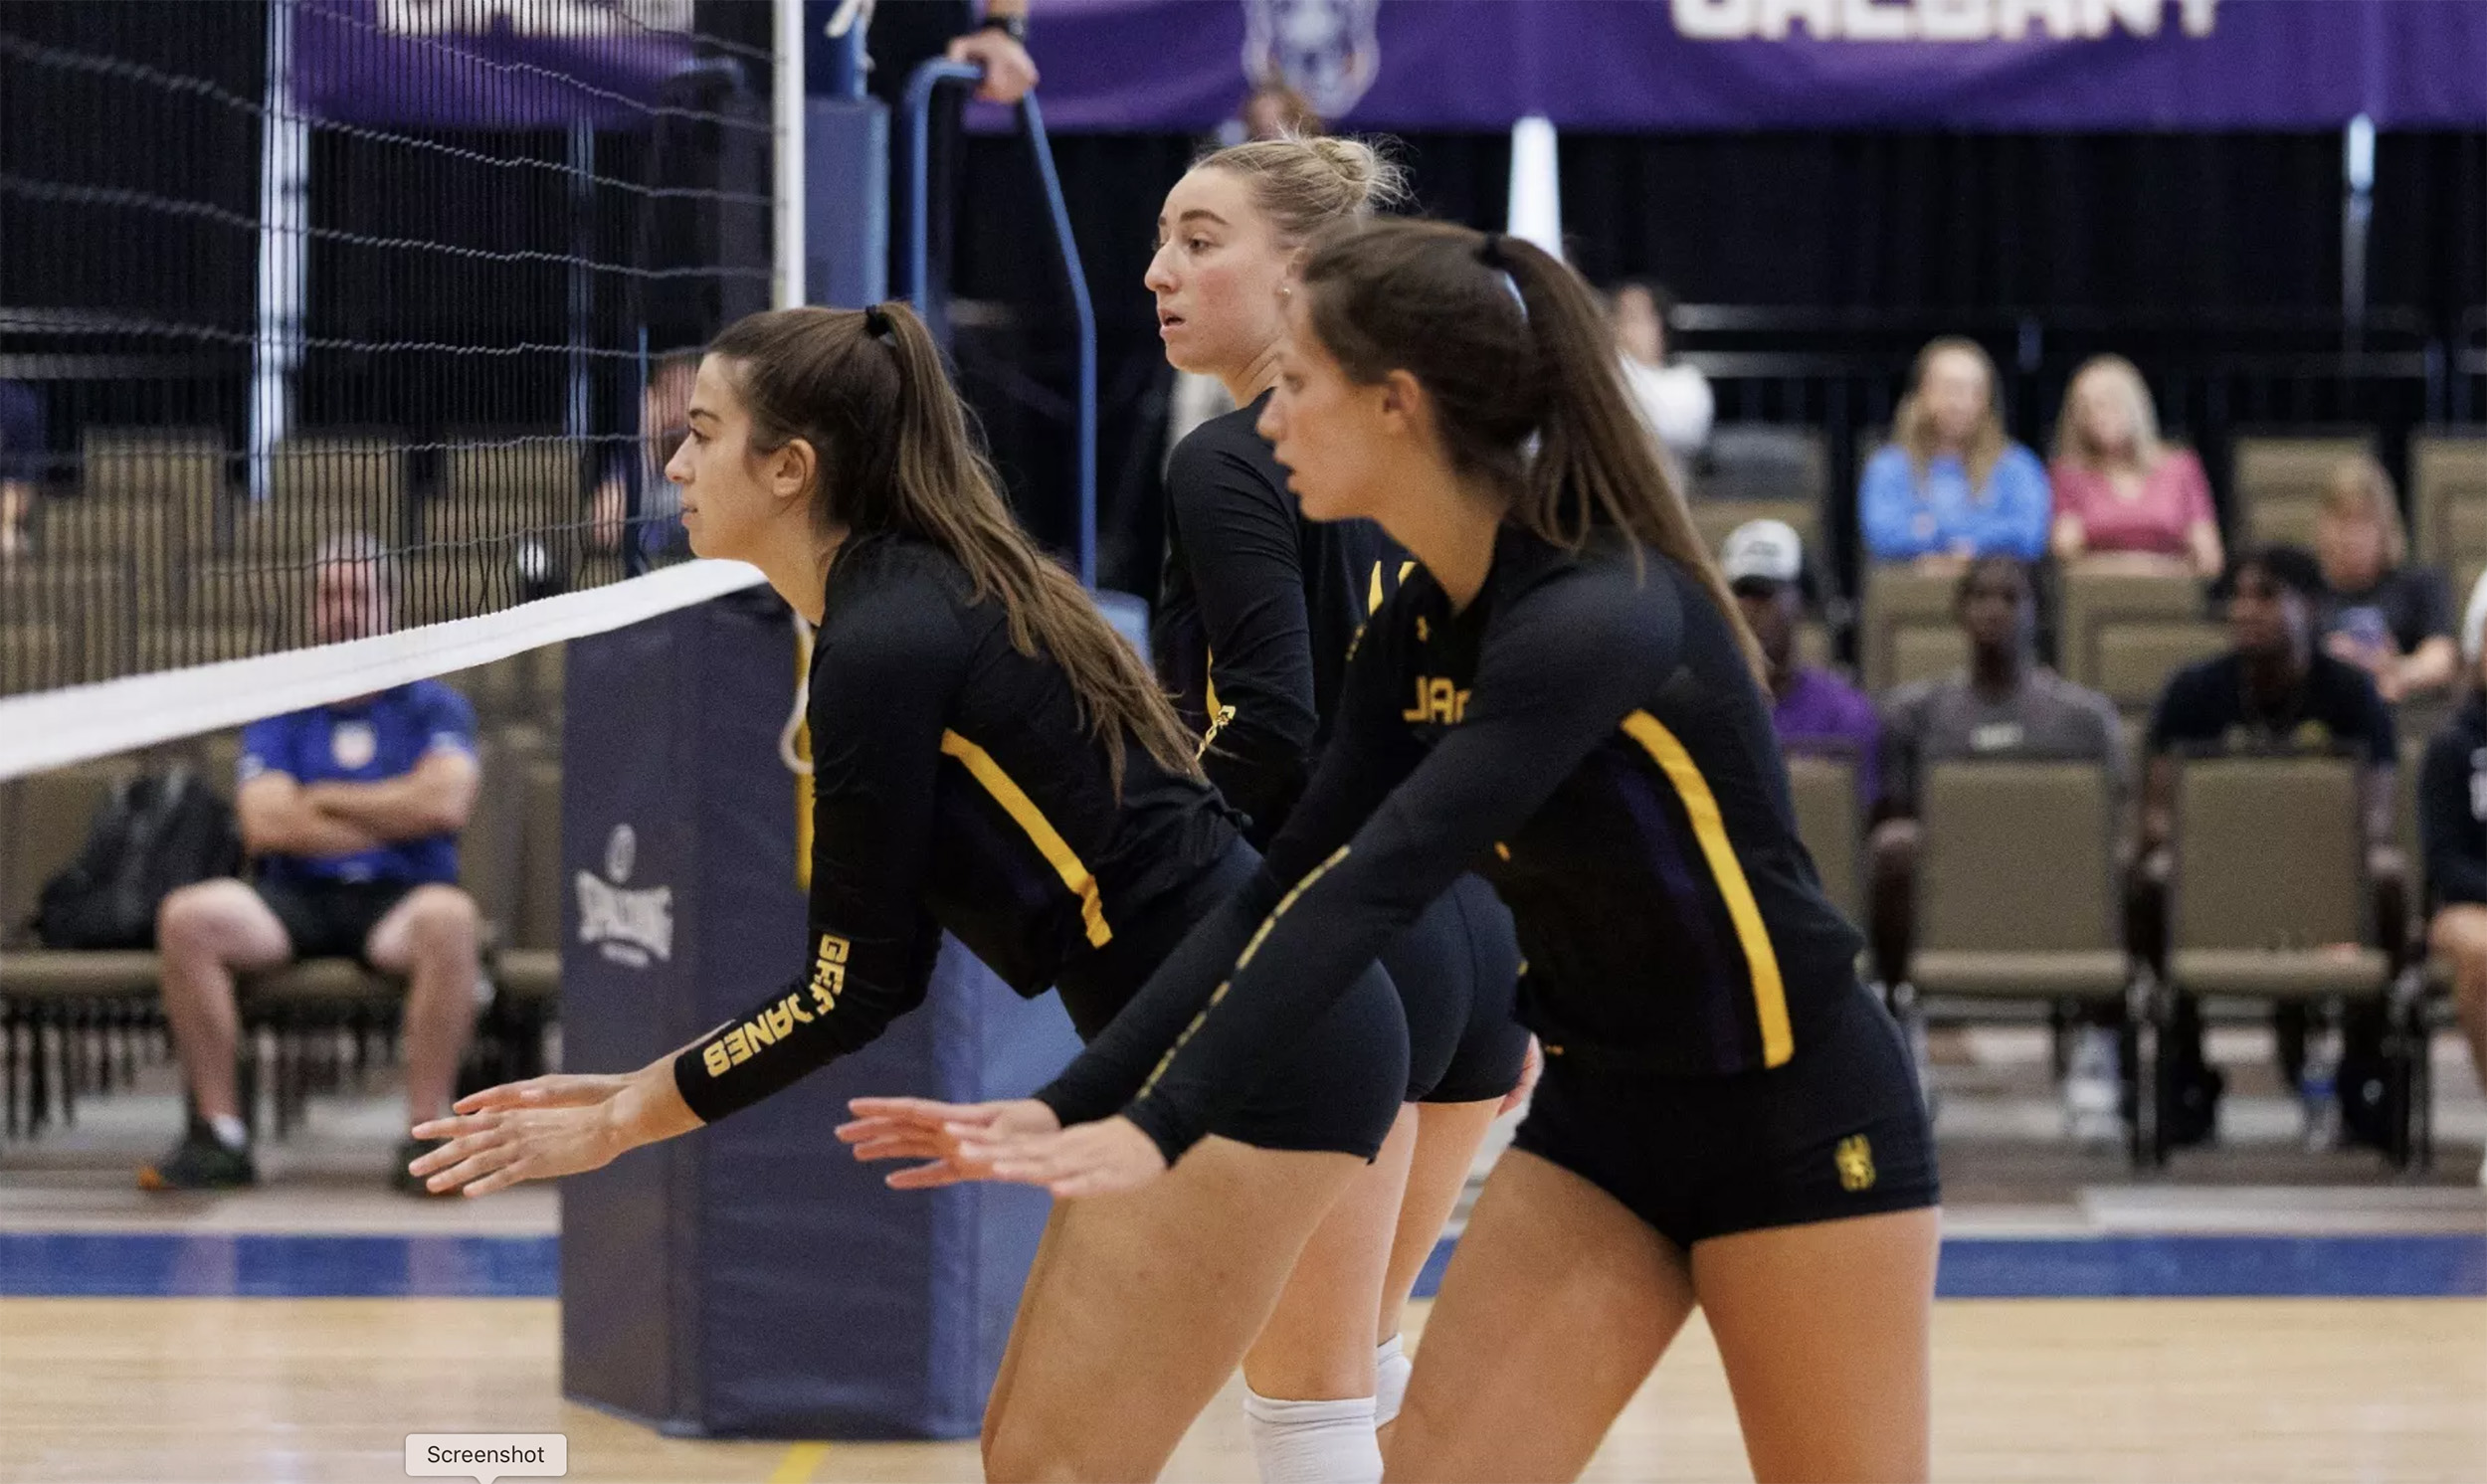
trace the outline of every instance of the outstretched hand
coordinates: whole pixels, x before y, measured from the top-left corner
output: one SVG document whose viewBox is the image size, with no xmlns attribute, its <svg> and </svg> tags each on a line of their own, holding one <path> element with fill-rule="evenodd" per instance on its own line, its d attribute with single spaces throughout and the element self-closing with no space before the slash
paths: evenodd
<svg viewBox="0 0 2487 1484">
<path fill-rule="evenodd" d="M 669 1057 L 630 1075 L 550 1075 L 484 1089 L 456 1102 L 454 1115 L 421 1123 L 412 1130 L 415 1138 L 448 1140 L 408 1166 L 436 1194 L 487 1195 L 526 1181 L 556 1178 L 599 1168 L 628 1150 L 694 1129 L 700 1123 L 675 1090 Z"/>
<path fill-rule="evenodd" d="M 1041 1187 L 1059 1200 L 1125 1193 L 1145 1186 L 1166 1172 L 1169 1166 L 1153 1140 L 1129 1119 L 1118 1116 L 1053 1132 L 1012 1134 L 999 1131 L 960 1137 L 957 1159 L 990 1169 L 992 1179 Z"/>
<path fill-rule="evenodd" d="M 996 1179 L 989 1164 L 960 1157 L 962 1139 L 1044 1135 L 1058 1130 L 1059 1124 L 1050 1106 L 1032 1098 L 961 1105 L 928 1099 L 863 1097 L 850 1101 L 854 1119 L 836 1129 L 837 1138 L 853 1147 L 855 1157 L 861 1162 L 907 1159 L 927 1162 L 891 1173 L 884 1182 L 895 1190 L 935 1189 L 963 1181 Z"/>
<path fill-rule="evenodd" d="M 449 1140 L 410 1164 L 410 1174 L 424 1178 L 431 1193 L 482 1197 L 530 1180 L 550 1179 L 600 1168 L 631 1146 L 610 1117 L 613 1093 L 591 1097 L 585 1087 L 527 1092 L 528 1083 L 480 1091 L 459 1103 L 460 1114 L 419 1124 L 412 1131 L 415 1138 Z M 548 1078 L 535 1081 L 601 1081 L 593 1078 Z"/>
</svg>

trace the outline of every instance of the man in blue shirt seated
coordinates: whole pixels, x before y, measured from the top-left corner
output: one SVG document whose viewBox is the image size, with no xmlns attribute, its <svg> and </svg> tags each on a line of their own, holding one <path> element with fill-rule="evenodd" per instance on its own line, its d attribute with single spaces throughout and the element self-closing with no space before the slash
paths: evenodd
<svg viewBox="0 0 2487 1484">
<path fill-rule="evenodd" d="M 253 878 L 203 881 L 168 895 L 157 918 L 165 1013 L 196 1109 L 185 1136 L 163 1161 L 139 1173 L 145 1190 L 246 1186 L 256 1179 L 238 1099 L 236 976 L 273 970 L 302 957 L 347 956 L 407 983 L 404 1028 L 409 1123 L 445 1115 L 474 1021 L 480 976 L 478 909 L 458 885 L 458 840 L 479 786 L 473 710 L 457 692 L 429 679 L 254 723 L 245 730 L 236 803 L 244 843 L 256 866 Z M 347 535 L 324 546 L 314 567 L 312 634 L 323 645 L 365 638 L 389 629 L 393 588 L 384 552 L 370 537 Z M 426 1145 L 399 1150 L 392 1181 L 420 1194 L 404 1168 Z"/>
</svg>

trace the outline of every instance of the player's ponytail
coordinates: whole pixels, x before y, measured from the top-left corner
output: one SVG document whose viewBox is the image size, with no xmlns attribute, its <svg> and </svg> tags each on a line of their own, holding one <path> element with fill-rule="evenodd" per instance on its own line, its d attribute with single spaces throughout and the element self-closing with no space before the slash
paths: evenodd
<svg viewBox="0 0 2487 1484">
<path fill-rule="evenodd" d="M 1335 230 L 1319 240 L 1303 272 L 1314 331 L 1351 379 L 1371 385 L 1405 369 L 1436 406 L 1435 426 L 1452 466 L 1510 491 L 1510 518 L 1551 542 L 1577 550 L 1595 528 L 1611 528 L 1671 559 L 1699 582 L 1733 632 L 1758 676 L 1765 666 L 1717 565 L 1663 468 L 1652 436 L 1627 399 L 1613 338 L 1592 290 L 1564 264 L 1527 242 L 1438 223 L 1387 219 Z"/>
<path fill-rule="evenodd" d="M 1106 741 L 1115 789 L 1121 789 L 1124 737 L 1136 738 L 1161 768 L 1197 778 L 1197 745 L 1138 656 L 1104 620 L 1078 582 L 1018 527 L 949 379 L 938 347 L 920 318 L 902 302 L 856 311 L 809 307 L 768 311 L 739 320 L 711 343 L 710 353 L 734 362 L 737 386 L 753 424 L 752 449 L 767 454 L 800 437 L 815 449 L 819 471 L 811 506 L 821 527 L 857 535 L 895 530 L 940 546 L 962 564 L 977 596 L 1002 604 L 1014 645 L 1026 653 L 1045 653 L 1062 667 L 1094 735 Z"/>
</svg>

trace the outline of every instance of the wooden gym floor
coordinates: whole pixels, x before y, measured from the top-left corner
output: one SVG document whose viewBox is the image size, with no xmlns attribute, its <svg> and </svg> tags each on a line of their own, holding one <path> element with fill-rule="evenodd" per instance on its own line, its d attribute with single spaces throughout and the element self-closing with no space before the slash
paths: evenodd
<svg viewBox="0 0 2487 1484">
<path fill-rule="evenodd" d="M 2487 1107 L 2454 1047 L 2438 1047 L 2440 1164 L 2428 1177 L 2394 1181 L 2363 1156 L 2296 1149 L 2291 1105 L 2251 1085 L 2258 1046 L 2230 1047 L 2235 1103 L 2219 1149 L 2184 1159 L 2167 1179 L 2132 1180 L 2114 1154 L 2062 1142 L 2029 1037 L 1984 1035 L 1950 1047 L 1941 1068 L 1948 1232 L 1936 1329 L 1936 1477 L 1960 1481 L 2487 1480 L 2487 1194 L 2475 1184 Z M 560 1431 L 570 1438 L 570 1479 L 627 1481 L 965 1480 L 976 1476 L 974 1444 L 717 1443 L 669 1439 L 560 1397 L 554 1201 L 534 1189 L 486 1203 L 417 1203 L 385 1193 L 377 1179 L 398 1120 L 388 1089 L 315 1103 L 305 1132 L 265 1152 L 263 1188 L 233 1197 L 141 1199 L 128 1172 L 178 1128 L 178 1098 L 147 1087 L 83 1108 L 78 1126 L 0 1148 L 0 1481 L 402 1480 L 404 1434 L 420 1431 Z M 1613 1432 L 1588 1477 L 1605 1481 L 1748 1478 L 1715 1349 L 1697 1319 Z M 1246 1481 L 1253 1476 L 1234 1393 L 1210 1407 L 1167 1472 L 1170 1480 Z"/>
</svg>

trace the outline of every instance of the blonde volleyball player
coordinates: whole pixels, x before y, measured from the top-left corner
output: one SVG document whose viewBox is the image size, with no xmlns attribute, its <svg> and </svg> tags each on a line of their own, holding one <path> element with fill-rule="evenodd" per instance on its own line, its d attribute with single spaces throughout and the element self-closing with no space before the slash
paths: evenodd
<svg viewBox="0 0 2487 1484">
<path fill-rule="evenodd" d="M 956 1111 L 957 1160 L 1069 1197 L 1118 1201 L 1186 1168 L 1201 1130 L 1313 1031 L 1320 1010 L 1463 871 L 1482 869 L 1512 909 L 1528 959 L 1520 1015 L 1544 1040 L 1547 1070 L 1514 1147 L 1492 1173 L 1434 1308 L 1391 1449 L 1391 1475 L 1422 1481 L 1574 1478 L 1697 1302 L 1718 1342 L 1757 1479 L 1921 1480 L 1928 1470 L 1928 1341 L 1939 1223 L 1933 1141 L 1899 1031 L 1854 977 L 1860 937 L 1827 900 L 1801 844 L 1749 634 L 1628 402 L 1591 291 L 1537 248 L 1440 224 L 1383 222 L 1320 243 L 1305 264 L 1264 428 L 1311 515 L 1374 517 L 1424 563 L 1358 644 L 1328 751 L 1255 880 L 1169 958 L 1139 1001 L 1209 1004 L 1174 1040 L 1143 1042 L 1144 1015 L 1116 1024 L 1039 1097 L 1063 1130 L 1033 1135 L 1017 1109 Z"/>
</svg>

